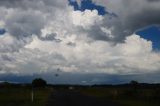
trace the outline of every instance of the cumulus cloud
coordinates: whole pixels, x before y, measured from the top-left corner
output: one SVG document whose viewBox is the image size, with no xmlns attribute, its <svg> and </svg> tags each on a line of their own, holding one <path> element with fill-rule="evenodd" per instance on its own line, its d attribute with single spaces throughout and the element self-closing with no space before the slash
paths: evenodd
<svg viewBox="0 0 160 106">
<path fill-rule="evenodd" d="M 124 9 L 124 5 L 123 7 L 124 0 L 114 1 L 107 3 L 107 10 L 112 11 L 119 16 L 112 18 L 106 15 L 104 16 L 98 14 L 97 10 L 74 11 L 73 7 L 68 5 L 68 2 L 64 0 L 38 0 L 40 1 L 32 0 L 27 1 L 25 0 L 17 1 L 19 0 L 2 0 L 0 3 L 0 11 L 3 15 L 0 16 L 0 27 L 4 27 L 7 32 L 0 37 L 0 73 L 14 73 L 19 75 L 39 73 L 45 73 L 56 72 L 59 68 L 61 72 L 80 73 L 96 73 L 119 74 L 130 74 L 159 72 L 160 66 L 160 53 L 152 51 L 152 42 L 146 40 L 133 33 L 138 29 L 144 26 L 138 25 L 143 18 L 141 17 L 144 11 L 142 7 L 144 7 L 143 3 L 138 5 L 140 11 L 136 8 L 135 13 L 133 7 L 130 3 L 131 1 L 126 2 L 124 3 L 129 3 L 128 9 Z M 151 19 L 152 22 L 146 21 L 147 24 L 141 23 L 144 25 L 148 25 L 152 23 L 154 19 Z M 155 2 L 151 5 L 155 5 L 154 10 L 159 8 Z M 149 6 L 148 1 L 144 1 L 148 7 Z M 115 9 L 112 9 L 111 5 L 116 6 Z M 117 3 L 117 2 L 120 2 L 119 7 Z M 158 24 L 158 20 L 154 22 Z M 130 9 L 133 12 L 129 12 Z M 98 3 L 103 3 L 102 1 Z"/>
<path fill-rule="evenodd" d="M 160 68 L 160 54 L 152 52 L 152 43 L 141 38 L 137 35 L 132 35 L 128 37 L 127 38 L 123 44 L 119 44 L 113 47 L 107 42 L 103 41 L 99 41 L 88 43 L 85 41 L 80 41 L 76 40 L 76 46 L 69 46 L 64 42 L 63 41 L 59 43 L 58 42 L 48 41 L 44 41 L 35 36 L 33 37 L 33 41 L 27 45 L 26 44 L 25 48 L 20 50 L 20 52 L 12 54 L 12 57 L 10 53 L 10 55 L 14 61 L 10 61 L 9 57 L 6 58 L 5 56 L 1 57 L 2 59 L 6 59 L 7 62 L 4 67 L 10 68 L 12 66 L 11 71 L 16 70 L 17 73 L 22 74 L 44 73 L 47 72 L 56 72 L 59 67 L 62 72 L 81 73 L 97 73 L 120 74 L 135 74 L 158 72 Z"/>
<path fill-rule="evenodd" d="M 158 0 L 93 0 L 94 2 L 104 6 L 105 8 L 106 6 L 106 10 L 117 15 L 118 16 L 111 19 L 110 19 L 108 15 L 106 15 L 105 24 L 106 27 L 113 28 L 112 33 L 114 36 L 115 34 L 113 41 L 117 41 L 121 42 L 124 41 L 125 37 L 137 31 L 138 30 L 142 29 L 151 25 L 160 25 L 160 12 L 159 14 L 160 6 L 160 1 Z"/>
<path fill-rule="evenodd" d="M 98 15 L 98 11 L 97 10 L 89 11 L 91 10 L 87 10 L 83 12 L 79 11 L 76 11 L 72 12 L 73 25 L 74 24 L 76 26 L 80 26 L 84 28 L 85 29 L 92 28 L 90 27 L 96 24 L 100 24 L 102 21 L 103 17 Z"/>
<path fill-rule="evenodd" d="M 44 26 L 45 22 L 43 21 L 45 21 L 42 13 L 41 13 L 34 11 L 35 12 L 31 11 L 27 11 L 15 10 L 13 12 L 9 13 L 8 17 L 7 15 L 6 25 L 7 31 L 12 35 L 18 38 L 19 40 L 21 37 L 32 36 L 30 35 L 35 34 L 40 35 L 40 31 Z"/>
</svg>

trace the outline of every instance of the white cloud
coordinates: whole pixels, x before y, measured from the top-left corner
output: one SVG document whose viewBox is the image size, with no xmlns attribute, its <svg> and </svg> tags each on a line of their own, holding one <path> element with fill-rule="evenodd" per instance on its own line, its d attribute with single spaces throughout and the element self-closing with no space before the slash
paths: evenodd
<svg viewBox="0 0 160 106">
<path fill-rule="evenodd" d="M 84 12 L 78 11 L 73 11 L 72 13 L 72 17 L 71 17 L 73 21 L 73 24 L 77 26 L 81 26 L 86 29 L 91 28 L 91 26 L 95 25 L 96 24 L 101 24 L 101 23 L 103 19 L 103 17 L 98 15 L 98 11 L 96 10 L 90 11 L 92 10 L 85 10 Z"/>
<path fill-rule="evenodd" d="M 108 42 L 101 41 L 97 41 L 90 43 L 91 42 L 81 41 L 76 40 L 76 45 L 75 47 L 69 46 L 64 43 L 60 43 L 49 41 L 42 41 L 37 38 L 34 38 L 33 42 L 30 44 L 26 46 L 26 48 L 34 50 L 35 49 L 37 49 L 45 54 L 46 53 L 52 54 L 51 56 L 57 55 L 58 54 L 65 58 L 63 61 L 59 60 L 59 62 L 64 62 L 63 64 L 59 63 L 56 63 L 63 65 L 59 67 L 62 67 L 68 65 L 70 65 L 68 67 L 74 66 L 75 68 L 76 69 L 71 71 L 75 72 L 83 72 L 96 73 L 94 72 L 101 73 L 109 73 L 124 74 L 139 73 L 154 72 L 158 71 L 160 62 L 160 54 L 153 52 L 152 51 L 152 44 L 151 42 L 139 37 L 138 35 L 130 35 L 125 41 L 125 43 L 119 44 L 115 46 L 111 46 Z"/>
<path fill-rule="evenodd" d="M 152 52 L 152 42 L 150 41 L 148 41 L 142 38 L 139 37 L 141 36 L 136 35 L 132 35 L 134 36 L 127 37 L 125 41 L 126 45 L 125 43 L 122 49 L 122 52 L 127 55 L 129 54 L 130 55 L 139 55 L 140 53 L 143 54 Z"/>
<path fill-rule="evenodd" d="M 2 9 L 6 15 L 0 17 L 1 22 L 3 26 L 7 29 L 7 33 L 0 37 L 0 73 L 4 73 L 29 74 L 39 73 L 56 72 L 59 67 L 62 72 L 85 73 L 101 73 L 120 74 L 143 73 L 158 72 L 160 68 L 160 53 L 152 52 L 152 42 L 146 40 L 134 34 L 128 35 L 123 39 L 124 43 L 118 43 L 122 39 L 117 39 L 114 34 L 114 28 L 106 17 L 98 15 L 97 10 L 86 10 L 83 12 L 78 11 L 74 11 L 72 7 L 65 5 L 66 1 L 54 0 L 53 2 L 52 0 L 40 1 L 36 3 L 32 3 L 31 1 L 23 1 L 18 6 L 14 2 L 12 6 L 9 2 L 4 2 Z M 116 45 L 112 45 L 111 41 L 112 42 L 115 37 L 117 41 Z M 118 33 L 124 32 L 120 28 Z M 26 3 L 28 7 L 22 6 Z"/>
</svg>

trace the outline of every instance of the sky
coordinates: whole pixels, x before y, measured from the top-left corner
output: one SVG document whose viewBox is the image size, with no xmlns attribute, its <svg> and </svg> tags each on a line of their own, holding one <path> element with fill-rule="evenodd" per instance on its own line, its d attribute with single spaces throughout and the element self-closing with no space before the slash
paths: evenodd
<svg viewBox="0 0 160 106">
<path fill-rule="evenodd" d="M 160 82 L 160 26 L 160 0 L 37 0 L 0 0 L 0 76 L 0 81 L 25 82 L 31 82 L 32 78 L 41 77 L 45 79 L 50 83 L 63 84 L 110 84 L 125 83 L 131 80 L 137 80 L 141 82 L 157 83 Z"/>
</svg>

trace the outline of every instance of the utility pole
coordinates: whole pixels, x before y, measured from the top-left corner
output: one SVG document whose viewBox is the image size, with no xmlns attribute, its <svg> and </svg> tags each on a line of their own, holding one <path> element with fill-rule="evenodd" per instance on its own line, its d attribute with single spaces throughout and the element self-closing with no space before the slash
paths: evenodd
<svg viewBox="0 0 160 106">
<path fill-rule="evenodd" d="M 34 100 L 34 90 L 33 85 L 32 85 L 31 98 L 32 103 Z"/>
</svg>

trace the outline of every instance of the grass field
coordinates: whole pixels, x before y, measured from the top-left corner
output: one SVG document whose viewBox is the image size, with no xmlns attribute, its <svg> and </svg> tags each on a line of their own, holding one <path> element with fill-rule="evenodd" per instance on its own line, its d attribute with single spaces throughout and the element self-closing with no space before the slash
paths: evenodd
<svg viewBox="0 0 160 106">
<path fill-rule="evenodd" d="M 0 106 L 45 106 L 46 103 L 48 99 L 49 95 L 51 91 L 52 90 L 48 88 L 44 88 L 36 89 L 34 91 L 34 100 L 32 103 L 31 98 L 31 87 L 6 87 L 4 88 L 0 88 Z"/>
<path fill-rule="evenodd" d="M 111 88 L 107 88 L 95 87 L 93 88 L 79 89 L 79 91 L 86 95 L 97 97 L 105 100 L 109 100 L 117 103 L 122 104 L 122 106 L 160 106 L 160 89 L 149 89 L 145 88 L 141 89 L 136 89 L 136 90 L 132 88 L 126 88 L 128 87 L 122 88 L 115 87 Z"/>
<path fill-rule="evenodd" d="M 45 106 L 49 96 L 50 96 L 51 92 L 54 93 L 53 88 L 58 91 L 58 89 L 64 91 L 68 90 L 71 92 L 75 92 L 89 96 L 102 99 L 104 101 L 108 101 L 108 100 L 122 105 L 123 106 L 160 106 L 160 87 L 154 87 L 150 88 L 144 87 L 145 88 L 137 87 L 138 88 L 132 87 L 119 87 L 115 86 L 111 87 L 80 87 L 82 86 L 75 87 L 71 90 L 66 87 L 61 86 L 59 87 L 54 86 L 54 87 L 51 86 L 46 88 L 38 88 L 34 89 L 34 100 L 32 103 L 31 98 L 31 91 L 32 91 L 31 87 L 17 86 L 9 86 L 5 87 L 0 87 L 0 106 Z"/>
</svg>

